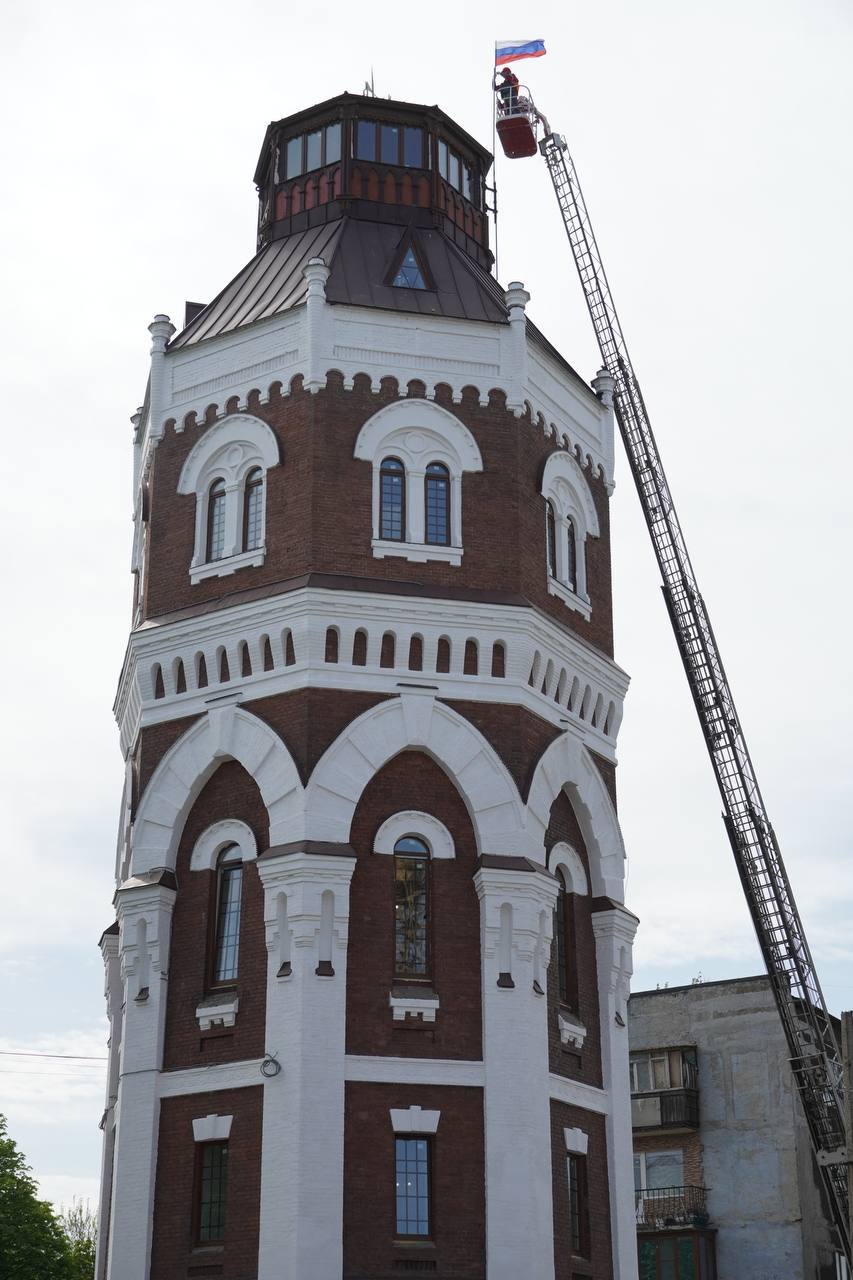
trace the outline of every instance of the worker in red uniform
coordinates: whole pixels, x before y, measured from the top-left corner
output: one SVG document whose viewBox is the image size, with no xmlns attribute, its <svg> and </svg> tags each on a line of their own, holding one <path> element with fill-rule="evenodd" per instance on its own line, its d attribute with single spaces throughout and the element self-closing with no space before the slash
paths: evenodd
<svg viewBox="0 0 853 1280">
<path fill-rule="evenodd" d="M 518 79 L 510 67 L 506 66 L 500 69 L 500 73 L 503 77 L 503 81 L 499 81 L 496 74 L 493 87 L 499 96 L 502 109 L 504 113 L 510 112 L 515 108 L 519 83 Z"/>
</svg>

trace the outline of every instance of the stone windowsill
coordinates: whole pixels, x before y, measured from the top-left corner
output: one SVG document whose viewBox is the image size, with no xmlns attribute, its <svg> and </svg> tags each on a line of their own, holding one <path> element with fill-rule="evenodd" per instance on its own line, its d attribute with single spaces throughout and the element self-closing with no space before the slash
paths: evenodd
<svg viewBox="0 0 853 1280">
<path fill-rule="evenodd" d="M 201 1001 L 195 1010 L 201 1032 L 224 1027 L 231 1027 L 235 1025 L 239 1002 L 238 995 L 233 991 L 226 991 L 209 997 Z"/>
<path fill-rule="evenodd" d="M 403 988 L 395 986 L 389 994 L 389 1004 L 391 1008 L 394 1021 L 405 1021 L 407 1015 L 417 1017 L 423 1022 L 434 1022 L 439 1005 L 439 999 L 435 992 L 428 988 Z"/>
<path fill-rule="evenodd" d="M 562 582 L 550 576 L 548 582 L 548 593 L 554 595 L 570 608 L 580 613 L 587 621 L 591 616 L 591 602 L 588 596 L 579 594 Z"/>
<path fill-rule="evenodd" d="M 266 552 L 266 546 L 261 547 L 213 561 L 200 563 L 191 565 L 189 570 L 191 582 L 194 585 L 203 580 L 219 576 L 227 576 L 242 568 L 259 566 L 264 563 Z"/>
<path fill-rule="evenodd" d="M 463 550 L 461 546 L 447 546 L 380 539 L 372 539 L 373 558 L 400 557 L 415 562 L 422 563 L 430 561 L 447 563 L 458 566 L 462 563 Z"/>
</svg>

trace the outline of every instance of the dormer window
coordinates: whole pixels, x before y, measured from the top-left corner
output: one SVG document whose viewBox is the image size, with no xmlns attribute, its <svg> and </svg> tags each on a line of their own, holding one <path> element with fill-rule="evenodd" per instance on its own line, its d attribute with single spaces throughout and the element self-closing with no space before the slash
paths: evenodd
<svg viewBox="0 0 853 1280">
<path fill-rule="evenodd" d="M 407 249 L 392 282 L 393 286 L 425 290 L 427 287 L 420 267 L 411 244 Z"/>
</svg>

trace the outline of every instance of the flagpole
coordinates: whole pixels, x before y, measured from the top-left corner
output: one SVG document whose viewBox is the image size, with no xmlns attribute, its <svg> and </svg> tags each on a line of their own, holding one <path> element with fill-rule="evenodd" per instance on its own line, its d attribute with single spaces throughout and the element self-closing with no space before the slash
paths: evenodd
<svg viewBox="0 0 853 1280">
<path fill-rule="evenodd" d="M 497 95 L 494 90 L 494 84 L 496 64 L 496 44 L 493 56 L 490 80 L 492 89 L 493 121 L 492 146 L 493 160 L 493 197 L 494 239 L 495 243 L 494 252 L 495 261 L 494 265 L 495 277 L 499 282 L 498 243 L 497 178 L 496 114 Z"/>
</svg>

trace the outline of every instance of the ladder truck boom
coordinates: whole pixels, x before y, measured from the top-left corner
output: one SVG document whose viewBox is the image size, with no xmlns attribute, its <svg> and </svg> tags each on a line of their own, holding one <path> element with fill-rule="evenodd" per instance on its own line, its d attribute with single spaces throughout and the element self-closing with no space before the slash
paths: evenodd
<svg viewBox="0 0 853 1280">
<path fill-rule="evenodd" d="M 614 381 L 614 409 L 662 578 L 662 590 L 723 803 L 723 818 L 787 1040 L 793 1073 L 836 1229 L 849 1266 L 853 1267 L 847 1191 L 848 1159 L 853 1153 L 846 1151 L 840 1052 L 774 831 L 768 817 L 705 603 L 700 592 L 640 388 L 632 365 L 572 158 L 564 138 L 554 133 L 523 90 L 518 101 L 498 115 L 499 134 L 502 116 L 525 112 L 533 128 L 540 123 L 545 133 L 538 145 L 550 175 L 606 371 Z"/>
</svg>

